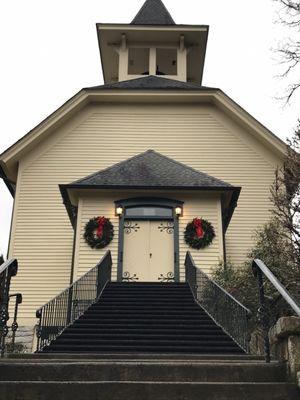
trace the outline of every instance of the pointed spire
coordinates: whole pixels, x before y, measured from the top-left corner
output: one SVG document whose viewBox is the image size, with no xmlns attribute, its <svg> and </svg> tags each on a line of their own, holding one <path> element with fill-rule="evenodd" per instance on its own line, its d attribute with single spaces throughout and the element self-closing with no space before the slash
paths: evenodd
<svg viewBox="0 0 300 400">
<path fill-rule="evenodd" d="M 161 0 L 146 0 L 144 4 L 140 10 L 131 23 L 137 25 L 175 25 L 175 23 L 171 16 L 169 12 Z"/>
</svg>

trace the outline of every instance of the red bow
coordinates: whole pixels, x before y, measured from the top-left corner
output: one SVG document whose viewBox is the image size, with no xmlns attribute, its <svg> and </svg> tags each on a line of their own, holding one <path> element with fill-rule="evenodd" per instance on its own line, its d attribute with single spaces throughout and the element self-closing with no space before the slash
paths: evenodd
<svg viewBox="0 0 300 400">
<path fill-rule="evenodd" d="M 196 218 L 193 220 L 193 224 L 195 228 L 197 237 L 201 239 L 204 237 L 204 231 L 202 227 L 202 220 L 198 218 Z"/>
<path fill-rule="evenodd" d="M 102 237 L 105 223 L 106 222 L 106 218 L 104 217 L 99 217 L 97 220 L 98 225 L 97 229 L 96 234 L 99 238 Z"/>
</svg>

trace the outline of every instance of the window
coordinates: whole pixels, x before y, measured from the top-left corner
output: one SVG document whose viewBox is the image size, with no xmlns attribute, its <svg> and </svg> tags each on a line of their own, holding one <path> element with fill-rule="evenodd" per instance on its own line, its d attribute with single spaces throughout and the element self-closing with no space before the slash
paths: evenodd
<svg viewBox="0 0 300 400">
<path fill-rule="evenodd" d="M 131 75 L 149 75 L 149 52 L 150 54 L 149 48 L 129 48 L 128 57 L 128 74 Z"/>
<path fill-rule="evenodd" d="M 152 206 L 143 206 L 139 207 L 134 207 L 126 208 L 125 216 L 128 217 L 165 217 L 170 218 L 173 216 L 173 212 L 172 208 L 168 208 Z"/>
<path fill-rule="evenodd" d="M 177 75 L 177 49 L 156 48 L 156 61 L 157 69 L 156 74 L 159 75 Z"/>
</svg>

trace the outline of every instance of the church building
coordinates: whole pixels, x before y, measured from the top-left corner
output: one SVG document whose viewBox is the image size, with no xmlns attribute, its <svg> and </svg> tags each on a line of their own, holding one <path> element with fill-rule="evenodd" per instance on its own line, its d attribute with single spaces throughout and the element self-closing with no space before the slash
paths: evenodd
<svg viewBox="0 0 300 400">
<path fill-rule="evenodd" d="M 122 285 L 157 290 L 157 295 L 149 307 L 172 288 L 184 288 L 187 281 L 187 256 L 207 279 L 218 265 L 227 261 L 241 269 L 253 244 L 255 230 L 270 219 L 270 205 L 269 192 L 276 168 L 282 165 L 286 149 L 285 144 L 217 87 L 202 85 L 209 26 L 176 24 L 161 0 L 147 0 L 130 23 L 97 23 L 96 27 L 104 81 L 102 85 L 82 89 L 47 118 L 0 155 L 1 175 L 14 199 L 8 258 L 17 258 L 19 266 L 18 274 L 12 281 L 11 291 L 22 293 L 23 302 L 19 309 L 19 326 L 33 331 L 38 324 L 38 340 L 47 346 L 71 323 L 81 316 L 102 292 L 108 284 L 121 291 Z M 69 313 L 66 321 L 50 328 L 43 306 L 49 304 L 48 315 L 60 315 L 62 319 Z M 88 287 L 90 279 L 97 279 L 97 294 L 93 297 Z M 107 294 L 108 307 L 114 314 L 112 297 Z M 81 297 L 74 300 L 75 292 L 81 284 Z M 71 297 L 73 305 L 63 308 Z M 241 351 L 233 342 L 232 350 Z M 99 263 L 105 267 L 93 270 Z M 108 264 L 112 271 L 107 275 Z M 48 331 L 43 333 L 46 323 Z M 58 312 L 55 305 L 60 304 Z"/>
</svg>

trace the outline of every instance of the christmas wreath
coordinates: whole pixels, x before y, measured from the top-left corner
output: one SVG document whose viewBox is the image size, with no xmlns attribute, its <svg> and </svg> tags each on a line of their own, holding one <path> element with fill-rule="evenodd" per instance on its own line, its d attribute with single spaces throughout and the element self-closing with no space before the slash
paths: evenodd
<svg viewBox="0 0 300 400">
<path fill-rule="evenodd" d="M 194 218 L 193 221 L 188 223 L 185 230 L 184 234 L 185 242 L 192 248 L 198 249 L 202 249 L 210 245 L 215 237 L 215 232 L 213 227 L 211 223 L 204 219 Z"/>
<path fill-rule="evenodd" d="M 83 236 L 87 244 L 92 248 L 100 249 L 105 247 L 112 241 L 114 234 L 114 229 L 112 224 L 108 218 L 102 217 L 94 217 L 88 221 L 85 227 L 85 231 Z"/>
</svg>

